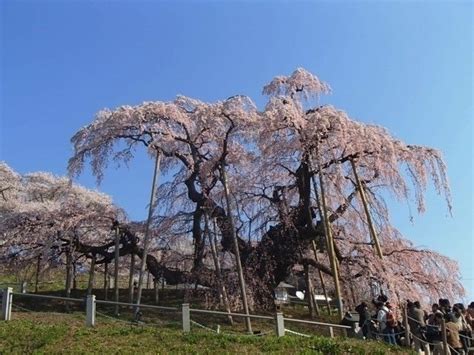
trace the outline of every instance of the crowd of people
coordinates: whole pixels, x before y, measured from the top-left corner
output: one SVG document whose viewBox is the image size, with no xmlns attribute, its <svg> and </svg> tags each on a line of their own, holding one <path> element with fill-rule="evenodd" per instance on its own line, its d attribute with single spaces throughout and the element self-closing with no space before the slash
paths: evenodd
<svg viewBox="0 0 474 355">
<path fill-rule="evenodd" d="M 473 334 L 474 324 L 474 301 L 466 307 L 461 303 L 451 304 L 448 299 L 441 299 L 431 307 L 431 313 L 424 310 L 418 301 L 408 301 L 403 305 L 397 307 L 390 303 L 385 295 L 381 295 L 373 300 L 371 306 L 363 302 L 356 307 L 359 317 L 360 332 L 365 339 L 382 339 L 392 345 L 405 345 L 410 344 L 420 355 L 423 351 L 425 355 L 434 354 L 444 354 L 443 341 L 443 322 L 446 333 L 446 338 L 448 346 L 447 352 L 453 354 L 468 354 L 469 350 L 474 344 Z M 406 306 L 406 320 L 403 319 L 402 309 Z M 409 342 L 407 342 L 407 334 L 409 334 Z M 408 325 L 409 332 L 405 331 Z"/>
</svg>

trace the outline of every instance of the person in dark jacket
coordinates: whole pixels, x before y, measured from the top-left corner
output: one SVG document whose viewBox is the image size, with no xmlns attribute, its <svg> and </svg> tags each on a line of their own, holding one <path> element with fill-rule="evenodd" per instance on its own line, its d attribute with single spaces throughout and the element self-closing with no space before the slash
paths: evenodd
<svg viewBox="0 0 474 355">
<path fill-rule="evenodd" d="M 366 339 L 371 337 L 370 327 L 371 321 L 371 317 L 370 313 L 368 309 L 368 305 L 364 302 L 361 303 L 354 309 L 358 312 L 359 316 L 359 326 L 361 327 L 363 335 Z"/>
</svg>

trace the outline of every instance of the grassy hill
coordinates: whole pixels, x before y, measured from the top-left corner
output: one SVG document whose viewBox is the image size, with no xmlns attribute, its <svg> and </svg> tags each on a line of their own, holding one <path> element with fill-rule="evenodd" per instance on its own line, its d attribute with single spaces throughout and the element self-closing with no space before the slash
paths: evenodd
<svg viewBox="0 0 474 355">
<path fill-rule="evenodd" d="M 120 319 L 112 318 L 114 306 L 97 304 L 97 327 L 85 328 L 84 303 L 71 303 L 68 308 L 63 301 L 33 298 L 15 295 L 13 301 L 13 320 L 9 322 L 0 322 L 0 354 L 63 353 L 129 354 L 138 353 L 223 354 L 228 353 L 251 354 L 261 353 L 344 354 L 408 354 L 407 349 L 389 346 L 383 343 L 337 337 L 333 339 L 322 335 L 328 335 L 328 329 L 324 327 L 290 323 L 286 326 L 292 330 L 307 334 L 319 334 L 309 338 L 290 335 L 280 338 L 275 337 L 273 321 L 252 320 L 253 330 L 268 335 L 258 336 L 246 335 L 243 319 L 234 318 L 234 326 L 229 324 L 226 317 L 192 313 L 192 320 L 215 330 L 220 326 L 221 334 L 192 325 L 191 334 L 183 334 L 181 330 L 181 317 L 180 313 L 142 308 L 142 318 L 143 324 L 138 326 L 131 323 L 132 311 L 129 307 L 120 307 Z M 205 308 L 202 297 L 185 293 L 183 290 L 168 288 L 160 291 L 159 305 L 178 307 L 184 302 L 189 302 L 194 308 Z M 62 296 L 64 292 L 61 278 L 50 277 L 49 282 L 42 284 L 39 293 L 44 294 Z M 302 305 L 283 308 L 286 317 L 309 319 L 308 312 Z M 154 290 L 144 290 L 143 304 L 155 304 Z M 322 322 L 337 323 L 336 317 L 323 314 L 315 319 Z M 81 298 L 85 297 L 85 291 L 82 287 L 72 292 L 72 297 Z M 128 303 L 128 292 L 124 287 L 120 292 L 120 300 Z M 98 288 L 93 291 L 99 299 L 104 299 L 104 289 Z M 15 281 L 0 275 L 0 283 L 7 284 Z M 113 297 L 110 289 L 109 299 Z M 258 314 L 266 314 L 259 310 Z"/>
<path fill-rule="evenodd" d="M 137 353 L 214 354 L 234 353 L 245 354 L 268 353 L 279 354 L 297 353 L 306 354 L 407 354 L 406 350 L 396 347 L 390 347 L 385 344 L 351 339 L 319 337 L 304 338 L 289 335 L 279 339 L 273 335 L 266 335 L 261 337 L 241 335 L 220 335 L 192 327 L 191 334 L 183 334 L 179 325 L 162 327 L 144 326 L 135 326 L 100 317 L 96 328 L 84 328 L 84 315 L 80 313 L 69 314 L 34 312 L 15 312 L 11 322 L 0 322 L 0 354 L 19 353 L 23 354 L 38 353 L 85 353 L 108 354 L 116 353 L 127 354 Z"/>
</svg>

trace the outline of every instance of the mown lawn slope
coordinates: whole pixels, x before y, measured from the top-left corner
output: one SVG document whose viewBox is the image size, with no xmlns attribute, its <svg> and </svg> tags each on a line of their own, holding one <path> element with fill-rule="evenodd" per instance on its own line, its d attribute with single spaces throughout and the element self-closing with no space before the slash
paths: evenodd
<svg viewBox="0 0 474 355">
<path fill-rule="evenodd" d="M 322 337 L 304 338 L 290 335 L 280 338 L 270 335 L 260 337 L 250 336 L 219 335 L 193 328 L 191 334 L 183 334 L 178 325 L 174 327 L 141 327 L 104 319 L 94 328 L 84 327 L 84 314 L 36 313 L 28 313 L 14 312 L 14 320 L 7 322 L 0 322 L 0 354 L 63 353 L 130 354 L 134 353 L 189 354 L 223 354 L 228 353 L 251 354 L 263 353 L 284 354 L 293 353 L 312 354 L 406 354 L 407 350 L 396 347 L 389 347 L 381 343 L 339 338 L 333 339 Z"/>
</svg>

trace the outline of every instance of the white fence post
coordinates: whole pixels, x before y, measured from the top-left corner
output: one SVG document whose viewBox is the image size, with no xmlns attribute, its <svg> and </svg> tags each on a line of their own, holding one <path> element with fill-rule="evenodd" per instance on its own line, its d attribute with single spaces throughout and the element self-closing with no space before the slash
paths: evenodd
<svg viewBox="0 0 474 355">
<path fill-rule="evenodd" d="M 189 303 L 184 303 L 186 304 L 182 304 L 182 322 L 183 332 L 185 333 L 189 333 L 190 331 L 190 307 Z"/>
<path fill-rule="evenodd" d="M 86 326 L 89 327 L 93 327 L 95 326 L 96 308 L 96 304 L 95 295 L 88 295 L 86 301 Z"/>
<path fill-rule="evenodd" d="M 283 337 L 285 334 L 284 320 L 283 313 L 281 312 L 277 312 L 276 315 L 275 319 L 276 325 L 276 333 L 277 337 Z"/>
<path fill-rule="evenodd" d="M 11 320 L 11 311 L 12 307 L 13 289 L 9 287 L 3 290 L 2 301 L 2 314 L 1 319 L 5 321 L 7 321 Z"/>
<path fill-rule="evenodd" d="M 330 326 L 329 329 L 330 337 L 333 338 L 334 338 L 334 331 L 333 327 Z"/>
</svg>

